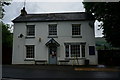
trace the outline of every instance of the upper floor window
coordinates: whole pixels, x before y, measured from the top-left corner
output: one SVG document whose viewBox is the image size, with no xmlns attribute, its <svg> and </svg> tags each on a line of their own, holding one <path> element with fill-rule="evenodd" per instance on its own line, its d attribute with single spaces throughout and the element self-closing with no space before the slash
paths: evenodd
<svg viewBox="0 0 120 80">
<path fill-rule="evenodd" d="M 34 57 L 34 51 L 35 53 L 34 49 L 34 45 L 26 45 L 26 58 L 32 59 L 31 58 L 33 59 Z"/>
<path fill-rule="evenodd" d="M 49 24 L 49 35 L 53 35 L 54 36 L 55 35 L 56 37 L 57 33 L 57 24 Z"/>
<path fill-rule="evenodd" d="M 72 24 L 72 36 L 80 36 L 81 34 L 81 24 Z"/>
<path fill-rule="evenodd" d="M 35 25 L 28 25 L 26 26 L 27 28 L 27 36 L 35 36 Z"/>
</svg>

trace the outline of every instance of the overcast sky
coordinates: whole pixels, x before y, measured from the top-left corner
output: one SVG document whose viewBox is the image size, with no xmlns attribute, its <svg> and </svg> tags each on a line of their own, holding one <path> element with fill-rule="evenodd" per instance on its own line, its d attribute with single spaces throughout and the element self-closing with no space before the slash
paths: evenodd
<svg viewBox="0 0 120 80">
<path fill-rule="evenodd" d="M 12 20 L 18 16 L 20 15 L 20 11 L 23 7 L 24 5 L 24 1 L 26 1 L 25 8 L 26 6 L 26 10 L 28 14 L 31 13 L 36 13 L 34 14 L 41 13 L 49 13 L 64 12 L 84 12 L 85 10 L 82 3 L 82 0 L 43 0 L 45 1 L 41 0 L 14 0 L 10 3 L 12 4 L 8 6 L 5 6 L 4 8 L 6 12 L 5 13 L 5 17 L 4 15 L 3 21 L 8 24 L 14 24 L 10 21 Z M 97 30 L 99 29 L 97 25 L 100 23 L 96 22 L 95 25 L 95 36 L 98 37 L 104 36 L 102 34 L 102 30 Z"/>
</svg>

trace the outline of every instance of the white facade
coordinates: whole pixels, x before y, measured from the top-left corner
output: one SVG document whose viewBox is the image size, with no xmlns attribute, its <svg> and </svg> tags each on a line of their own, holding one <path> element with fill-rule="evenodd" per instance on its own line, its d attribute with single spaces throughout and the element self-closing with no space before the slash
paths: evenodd
<svg viewBox="0 0 120 80">
<path fill-rule="evenodd" d="M 56 64 L 76 65 L 84 65 L 85 63 L 85 59 L 89 59 L 89 64 L 92 65 L 97 65 L 97 62 L 98 64 L 96 49 L 94 55 L 90 55 L 89 52 L 89 46 L 95 46 L 95 42 L 94 27 L 93 27 L 88 24 L 92 23 L 93 25 L 93 21 L 85 20 L 87 21 L 52 21 L 46 22 L 48 21 L 40 22 L 28 22 L 14 23 L 14 27 L 13 44 L 13 49 L 12 64 L 35 64 L 35 62 L 38 62 L 40 64 L 50 64 L 50 62 L 49 47 L 45 45 L 51 38 L 49 35 L 49 31 L 48 26 L 50 24 L 57 24 L 57 37 L 53 38 L 60 46 L 57 47 L 56 60 Z M 82 57 L 81 54 L 81 49 L 80 52 L 80 57 L 77 57 L 77 60 L 76 57 L 66 57 L 65 43 L 66 45 L 67 43 L 74 44 L 79 44 L 84 43 L 85 45 L 85 57 Z M 72 37 L 72 24 L 81 24 L 81 33 L 80 37 Z M 35 25 L 35 37 L 31 38 L 26 38 L 26 25 Z M 30 59 L 26 58 L 26 45 L 34 45 L 34 58 Z M 24 37 L 19 38 L 20 34 L 24 35 L 22 36 Z"/>
<path fill-rule="evenodd" d="M 34 64 L 35 61 L 34 60 L 46 60 L 48 61 L 49 60 L 48 57 L 48 48 L 45 44 L 52 38 L 48 38 L 49 34 L 48 36 L 48 24 L 57 24 L 57 28 L 58 32 L 57 34 L 58 38 L 54 38 L 60 45 L 57 50 L 57 58 L 58 62 L 60 60 L 65 60 L 66 56 L 65 58 L 65 48 L 64 43 L 68 42 L 71 43 L 75 43 L 86 42 L 85 46 L 86 46 L 85 54 L 85 58 L 90 60 L 90 64 L 97 64 L 97 54 L 93 55 L 89 55 L 89 46 L 95 46 L 95 42 L 94 31 L 93 27 L 90 27 L 89 25 L 89 21 L 65 21 L 63 22 L 39 22 L 23 23 L 15 23 L 14 27 L 13 50 L 13 59 L 12 63 L 15 64 Z M 25 44 L 26 45 L 35 45 L 35 57 L 34 59 L 33 61 L 29 61 L 28 59 L 28 61 L 26 60 L 25 62 L 26 56 Z M 72 24 L 81 24 L 81 34 L 82 38 L 73 38 L 72 35 Z M 26 25 L 35 25 L 35 38 L 26 38 Z M 21 34 L 25 35 L 24 36 L 23 38 L 19 38 L 17 37 Z M 81 58 L 80 61 L 85 60 Z"/>
</svg>

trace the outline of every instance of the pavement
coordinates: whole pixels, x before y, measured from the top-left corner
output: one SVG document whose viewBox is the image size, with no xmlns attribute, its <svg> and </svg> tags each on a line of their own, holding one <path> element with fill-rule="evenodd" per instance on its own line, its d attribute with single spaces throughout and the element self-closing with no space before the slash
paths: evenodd
<svg viewBox="0 0 120 80">
<path fill-rule="evenodd" d="M 108 66 L 102 65 L 99 65 L 95 66 L 82 66 L 84 67 L 79 66 L 74 68 L 74 70 L 79 71 L 114 71 L 112 72 L 116 71 L 120 72 L 120 66 Z"/>
<path fill-rule="evenodd" d="M 112 66 L 98 65 L 85 65 L 87 66 L 83 65 L 3 65 L 3 67 L 7 67 L 18 68 L 22 68 L 33 69 L 46 70 L 52 70 L 65 71 L 118 71 L 119 73 L 120 69 L 120 66 Z"/>
</svg>

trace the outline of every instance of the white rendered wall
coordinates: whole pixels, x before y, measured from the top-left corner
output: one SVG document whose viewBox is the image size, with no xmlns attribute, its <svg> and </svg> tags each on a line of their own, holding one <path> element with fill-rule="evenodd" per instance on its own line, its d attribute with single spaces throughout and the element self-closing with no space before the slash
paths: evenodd
<svg viewBox="0 0 120 80">
<path fill-rule="evenodd" d="M 64 43 L 69 42 L 86 42 L 86 52 L 85 50 L 86 54 L 85 53 L 86 57 L 86 58 L 90 60 L 90 64 L 97 64 L 97 54 L 92 56 L 89 55 L 89 51 L 88 46 L 95 46 L 95 39 L 94 32 L 94 28 L 89 26 L 89 21 L 63 21 L 59 22 L 42 22 L 20 23 L 15 23 L 14 27 L 14 31 L 13 46 L 13 58 L 12 63 L 15 64 L 34 64 L 34 61 L 24 61 L 25 59 L 25 45 L 35 45 L 35 60 L 47 60 L 48 62 L 48 46 L 47 48 L 45 44 L 52 38 L 48 38 L 48 24 L 57 24 L 57 31 L 58 29 L 57 34 L 58 38 L 54 38 L 60 45 L 60 47 L 58 47 L 57 52 L 57 59 L 60 60 L 64 60 L 65 58 L 65 48 Z M 72 38 L 72 24 L 81 24 L 81 32 L 82 38 Z M 25 38 L 26 34 L 26 25 L 35 25 L 35 38 L 27 39 Z M 21 39 L 17 37 L 22 33 L 25 36 Z M 80 63 L 83 64 L 83 61 L 80 60 Z M 39 42 L 39 37 L 42 40 L 40 41 Z M 68 63 L 71 64 L 72 64 L 72 62 Z"/>
</svg>

